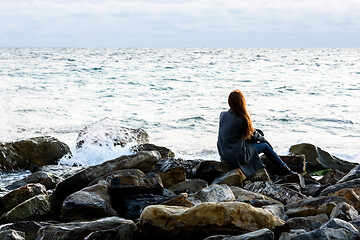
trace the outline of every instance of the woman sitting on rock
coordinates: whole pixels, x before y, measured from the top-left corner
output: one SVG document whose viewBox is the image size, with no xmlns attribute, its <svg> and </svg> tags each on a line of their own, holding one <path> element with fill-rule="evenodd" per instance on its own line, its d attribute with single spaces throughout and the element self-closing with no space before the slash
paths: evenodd
<svg viewBox="0 0 360 240">
<path fill-rule="evenodd" d="M 239 90 L 233 90 L 228 97 L 228 103 L 231 108 L 227 111 L 221 112 L 220 117 L 218 138 L 217 145 L 221 160 L 226 162 L 236 168 L 240 168 L 246 176 L 248 176 L 260 169 L 265 167 L 261 161 L 258 154 L 263 153 L 273 163 L 278 166 L 279 174 L 283 175 L 294 174 L 273 150 L 271 146 L 262 135 L 253 128 L 252 122 L 246 108 L 246 103 L 243 93 Z"/>
</svg>

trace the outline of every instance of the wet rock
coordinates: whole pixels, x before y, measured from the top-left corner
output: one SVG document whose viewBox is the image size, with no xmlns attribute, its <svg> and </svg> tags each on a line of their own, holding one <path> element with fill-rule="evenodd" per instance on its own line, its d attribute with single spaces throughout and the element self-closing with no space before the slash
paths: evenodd
<svg viewBox="0 0 360 240">
<path fill-rule="evenodd" d="M 227 173 L 233 170 L 233 169 L 229 164 L 225 162 L 213 161 L 202 161 L 198 167 L 196 177 L 204 180 L 211 184 L 215 178 L 219 177 L 222 174 Z"/>
<path fill-rule="evenodd" d="M 266 169 L 264 168 L 262 168 L 258 170 L 246 178 L 246 180 L 249 180 L 250 182 L 261 181 L 267 181 L 272 182 L 272 180 L 271 180 L 269 175 Z"/>
<path fill-rule="evenodd" d="M 299 173 L 302 173 L 306 171 L 305 155 L 301 155 L 291 155 L 279 156 L 286 165 L 292 170 Z M 269 160 L 267 159 L 265 155 L 264 154 L 261 158 L 261 159 L 269 173 L 272 175 L 276 174 L 279 175 L 279 170 L 277 166 Z"/>
<path fill-rule="evenodd" d="M 234 201 L 235 197 L 231 189 L 227 185 L 223 184 L 221 185 L 213 184 L 203 189 L 196 193 L 189 196 L 188 200 L 197 205 L 204 202 L 219 202 Z"/>
<path fill-rule="evenodd" d="M 64 200 L 61 211 L 61 219 L 64 221 L 71 221 L 91 219 L 97 218 L 108 217 L 117 215 L 116 211 L 113 209 L 110 203 L 110 198 L 107 186 L 102 184 L 98 184 L 83 189 L 70 195 Z"/>
<path fill-rule="evenodd" d="M 341 172 L 338 170 L 336 170 L 332 169 L 332 170 L 326 173 L 318 182 L 324 185 L 327 184 L 333 185 L 335 184 L 341 179 L 345 176 L 345 173 Z"/>
<path fill-rule="evenodd" d="M 62 203 L 63 199 L 64 199 L 69 195 L 75 192 L 80 190 L 96 179 L 104 175 L 108 174 L 117 170 L 126 169 L 134 169 L 136 168 L 146 172 L 151 170 L 158 161 L 160 157 L 159 152 L 140 152 L 135 155 L 126 156 L 122 156 L 113 160 L 107 161 L 101 164 L 89 167 L 75 174 L 61 182 L 57 185 L 55 189 L 54 194 L 57 200 Z"/>
<path fill-rule="evenodd" d="M 336 205 L 341 202 L 346 201 L 344 198 L 336 196 L 332 196 L 328 197 L 323 197 L 311 198 L 300 200 L 295 202 L 291 202 L 285 206 L 285 208 L 286 212 L 289 217 L 303 217 L 317 215 L 322 213 L 326 213 L 329 216 Z"/>
<path fill-rule="evenodd" d="M 160 153 L 161 157 L 161 159 L 172 158 L 176 157 L 175 156 L 175 154 L 169 149 L 165 147 L 159 146 L 154 145 L 154 144 L 145 143 L 143 144 L 139 144 L 133 147 L 132 146 L 132 151 L 134 151 L 136 153 L 140 151 L 157 151 Z"/>
<path fill-rule="evenodd" d="M 355 220 L 358 218 L 358 211 L 351 205 L 344 202 L 340 202 L 342 203 L 338 203 L 333 209 L 330 216 L 330 219 L 336 218 L 341 219 L 346 221 L 350 221 Z"/>
<path fill-rule="evenodd" d="M 279 204 L 280 202 L 264 195 L 259 193 L 257 193 L 243 189 L 238 187 L 233 186 L 229 186 L 232 191 L 237 201 L 248 203 L 249 203 L 255 200 L 259 200 L 261 201 L 263 200 L 270 201 L 271 204 Z"/>
<path fill-rule="evenodd" d="M 270 230 L 266 228 L 240 235 L 235 236 L 227 235 L 219 235 L 211 236 L 203 240 L 273 240 L 274 238 L 274 233 Z"/>
<path fill-rule="evenodd" d="M 109 118 L 105 118 L 98 121 L 91 125 L 86 127 L 82 130 L 80 132 L 76 141 L 76 147 L 79 148 L 83 147 L 85 145 L 114 146 L 121 145 L 119 146 L 124 146 L 129 143 L 135 142 L 140 143 L 149 143 L 149 136 L 144 129 L 136 129 L 120 126 L 120 122 Z"/>
<path fill-rule="evenodd" d="M 203 203 L 191 208 L 180 207 L 159 205 L 151 206 L 145 208 L 141 215 L 139 225 L 141 233 L 151 238 L 162 239 L 201 239 L 212 235 L 221 233 L 232 234 L 240 234 L 246 231 L 254 231 L 266 228 L 272 230 L 276 227 L 284 224 L 284 222 L 271 214 L 269 211 L 259 208 L 255 208 L 248 204 L 239 202 L 227 202 L 223 203 Z"/>
<path fill-rule="evenodd" d="M 65 179 L 89 167 L 87 166 L 78 166 L 60 165 L 45 165 L 47 166 L 42 166 L 37 169 L 37 171 L 40 171 L 48 173 L 52 176 L 55 176 L 60 179 Z"/>
<path fill-rule="evenodd" d="M 242 187 L 243 185 L 243 181 L 247 178 L 239 168 L 237 169 L 235 169 L 227 173 L 225 173 L 214 179 L 215 180 L 211 183 L 214 184 L 225 184 L 229 186 L 235 186 Z"/>
<path fill-rule="evenodd" d="M 52 209 L 53 201 L 51 195 L 38 195 L 23 202 L 1 216 L 0 221 L 3 222 L 13 222 L 29 220 L 45 220 L 50 217 L 52 213 Z"/>
<path fill-rule="evenodd" d="M 7 143 L 0 143 L 0 169 L 4 170 L 8 170 L 25 169 L 31 170 L 37 167 L 52 164 L 57 164 L 58 160 L 67 154 L 71 154 L 69 147 L 55 138 L 47 136 L 43 137 L 38 137 Z"/>
<path fill-rule="evenodd" d="M 294 145 L 290 147 L 289 152 L 292 154 L 304 154 L 306 158 L 307 168 L 308 171 L 314 171 L 326 169 L 336 169 L 342 172 L 348 172 L 358 164 L 345 161 L 338 158 L 332 155 L 327 152 L 320 149 L 320 148 L 308 143 L 303 143 L 301 144 Z"/>
<path fill-rule="evenodd" d="M 319 195 L 322 196 L 326 196 L 330 194 L 338 191 L 342 189 L 349 188 L 351 188 L 355 190 L 356 189 L 360 190 L 360 179 L 354 179 L 352 180 L 348 180 L 350 181 L 336 183 L 335 185 L 329 186 L 322 190 Z"/>
<path fill-rule="evenodd" d="M 0 213 L 2 214 L 12 209 L 21 203 L 37 195 L 46 195 L 46 188 L 42 185 L 38 183 L 36 184 L 29 184 L 25 186 L 13 190 L 2 197 L 0 199 Z"/>
<path fill-rule="evenodd" d="M 55 175 L 41 171 L 38 171 L 20 180 L 14 182 L 6 187 L 7 189 L 11 190 L 20 187 L 24 186 L 30 183 L 39 183 L 45 186 L 48 190 L 50 189 L 54 189 L 57 183 L 61 182 L 63 179 L 58 177 Z"/>
<path fill-rule="evenodd" d="M 25 233 L 23 232 L 10 229 L 9 230 L 1 231 L 0 234 L 0 239 L 7 240 L 25 240 Z"/>
<path fill-rule="evenodd" d="M 279 185 L 268 182 L 254 182 L 247 184 L 244 188 L 247 190 L 254 192 L 260 193 L 274 199 L 279 201 L 284 204 L 297 201 L 308 197 L 300 193 L 295 191 Z"/>
<path fill-rule="evenodd" d="M 0 232 L 3 232 L 7 230 L 13 230 L 23 232 L 25 235 L 25 240 L 34 240 L 36 237 L 38 230 L 43 227 L 49 225 L 49 223 L 40 222 L 26 221 L 21 221 L 19 222 L 6 224 L 0 226 Z M 0 239 L 4 239 L 2 238 L 0 237 Z"/>
<path fill-rule="evenodd" d="M 342 183 L 348 181 L 360 178 L 360 165 L 355 166 L 353 169 L 352 169 L 344 176 L 339 180 L 338 179 L 338 183 Z"/>
<path fill-rule="evenodd" d="M 174 185 L 171 187 L 169 189 L 178 194 L 179 193 L 195 193 L 208 186 L 207 182 L 203 180 L 199 179 L 188 179 L 184 181 Z"/>
<path fill-rule="evenodd" d="M 38 233 L 37 240 L 54 240 L 52 239 L 61 240 L 66 240 L 70 239 L 75 240 L 82 240 L 86 237 L 90 235 L 91 233 L 96 232 L 103 230 L 108 230 L 120 228 L 124 235 L 117 239 L 132 239 L 132 234 L 136 234 L 137 228 L 133 221 L 124 219 L 117 217 L 107 217 L 95 221 L 83 222 L 75 222 L 55 224 L 41 228 Z"/>
<path fill-rule="evenodd" d="M 123 198 L 122 205 L 121 207 L 119 202 L 115 204 L 119 206 L 117 208 L 119 215 L 127 219 L 131 219 L 134 220 L 139 218 L 143 210 L 148 206 L 153 205 L 162 204 L 170 199 L 169 197 L 159 195 L 147 194 L 138 194 L 136 195 L 130 195 Z"/>
</svg>

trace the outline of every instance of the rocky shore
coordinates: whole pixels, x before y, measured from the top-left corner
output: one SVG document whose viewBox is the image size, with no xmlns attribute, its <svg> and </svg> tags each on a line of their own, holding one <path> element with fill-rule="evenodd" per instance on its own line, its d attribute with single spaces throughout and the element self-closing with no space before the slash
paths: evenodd
<svg viewBox="0 0 360 240">
<path fill-rule="evenodd" d="M 300 144 L 292 146 L 289 151 L 291 155 L 281 157 L 296 174 L 284 176 L 263 156 L 262 160 L 267 167 L 247 177 L 238 169 L 232 169 L 227 163 L 198 159 L 185 160 L 176 157 L 170 149 L 150 144 L 148 134 L 143 130 L 123 128 L 117 129 L 115 135 L 110 135 L 115 144 L 124 145 L 132 141 L 139 143 L 133 149 L 133 154 L 119 157 L 94 166 L 78 166 L 56 165 L 60 158 L 71 153 L 67 145 L 52 137 L 40 137 L 0 144 L 0 167 L 2 172 L 20 169 L 29 169 L 33 174 L 11 183 L 0 190 L 0 239 L 33 240 L 48 240 L 59 239 L 63 240 L 166 239 L 246 240 L 253 239 L 360 239 L 360 220 L 358 212 L 360 208 L 360 167 L 356 164 L 344 161 L 311 144 Z M 86 143 L 86 131 L 79 134 L 79 148 Z M 308 173 L 315 171 L 323 175 L 315 178 Z"/>
</svg>

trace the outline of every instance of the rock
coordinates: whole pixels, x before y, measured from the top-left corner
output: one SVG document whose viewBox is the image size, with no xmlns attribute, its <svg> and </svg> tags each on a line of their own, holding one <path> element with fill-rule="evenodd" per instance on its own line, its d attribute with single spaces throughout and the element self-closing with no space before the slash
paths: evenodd
<svg viewBox="0 0 360 240">
<path fill-rule="evenodd" d="M 110 204 L 110 198 L 107 186 L 102 184 L 98 184 L 83 189 L 70 195 L 64 200 L 61 211 L 61 219 L 65 221 L 71 221 L 91 219 L 106 217 L 116 216 L 117 214 Z"/>
<path fill-rule="evenodd" d="M 141 234 L 149 238 L 164 239 L 201 239 L 212 235 L 221 233 L 232 234 L 240 234 L 246 231 L 254 231 L 266 228 L 272 230 L 276 227 L 284 224 L 284 222 L 271 214 L 269 211 L 258 208 L 255 208 L 248 204 L 239 202 L 225 202 L 223 203 L 203 203 L 191 208 L 159 205 L 151 206 L 145 208 L 141 215 L 139 225 Z"/>
<path fill-rule="evenodd" d="M 241 170 L 241 169 L 237 168 L 239 169 L 235 169 L 227 173 L 225 173 L 214 179 L 215 180 L 211 183 L 214 184 L 225 184 L 229 186 L 236 186 L 241 187 L 243 186 L 243 182 L 246 178 L 246 177 Z"/>
<path fill-rule="evenodd" d="M 321 183 L 318 183 L 314 184 L 306 184 L 304 189 L 302 189 L 302 193 L 307 196 L 317 197 L 324 188 L 326 188 L 327 187 L 320 184 Z"/>
<path fill-rule="evenodd" d="M 233 170 L 233 169 L 229 164 L 225 162 L 213 161 L 202 161 L 199 166 L 197 170 L 196 177 L 204 180 L 211 184 L 215 178 L 219 177 L 222 174 L 227 173 Z"/>
<path fill-rule="evenodd" d="M 293 155 L 279 156 L 286 165 L 292 170 L 299 173 L 302 173 L 306 171 L 306 168 L 305 155 L 300 154 L 302 155 Z M 279 171 L 277 165 L 273 164 L 270 160 L 267 159 L 265 155 L 261 155 L 261 161 L 263 162 L 266 167 L 267 170 L 271 175 L 275 175 L 273 174 L 279 175 Z"/>
<path fill-rule="evenodd" d="M 44 137 L 37 137 L 19 141 L 7 143 L 0 143 L 0 169 L 5 170 L 9 170 L 26 169 L 31 170 L 37 167 L 52 164 L 57 164 L 58 160 L 67 154 L 71 154 L 69 147 L 65 144 L 52 137 L 46 136 Z"/>
<path fill-rule="evenodd" d="M 252 202 L 254 200 L 265 200 L 269 201 L 273 204 L 279 204 L 280 202 L 264 195 L 259 193 L 257 193 L 243 189 L 238 187 L 233 186 L 229 186 L 232 191 L 237 201 L 248 203 Z"/>
<path fill-rule="evenodd" d="M 360 199 L 358 195 L 354 190 L 349 188 L 345 188 L 333 193 L 329 194 L 331 196 L 339 196 L 344 198 L 350 202 L 352 206 L 354 206 L 357 211 L 360 211 Z"/>
<path fill-rule="evenodd" d="M 2 197 L 0 199 L 0 214 L 2 214 L 12 209 L 23 202 L 37 195 L 46 195 L 46 188 L 42 185 L 38 183 L 36 184 L 29 184 L 25 186 L 13 190 Z"/>
<path fill-rule="evenodd" d="M 221 202 L 234 201 L 235 197 L 229 186 L 228 186 L 224 184 L 220 185 L 214 184 L 203 189 L 196 193 L 189 196 L 188 200 L 196 205 L 197 205 L 204 202 Z"/>
<path fill-rule="evenodd" d="M 303 229 L 292 229 L 294 230 L 290 230 L 290 234 L 289 232 L 282 232 L 280 238 L 279 236 L 279 240 L 290 240 L 294 238 L 296 236 L 300 234 L 303 234 L 307 232 Z"/>
<path fill-rule="evenodd" d="M 284 207 L 282 204 L 272 204 L 270 205 L 262 206 L 263 209 L 267 210 L 272 213 L 272 214 L 280 219 L 285 221 L 288 220 L 288 217 L 285 212 Z"/>
<path fill-rule="evenodd" d="M 42 166 L 37 169 L 37 171 L 40 171 L 48 173 L 52 176 L 55 176 L 60 179 L 65 179 L 89 167 L 87 166 L 78 166 L 60 165 L 45 165 L 47 166 Z"/>
<path fill-rule="evenodd" d="M 308 197 L 300 193 L 290 189 L 268 182 L 253 182 L 255 183 L 250 183 L 243 187 L 247 190 L 254 192 L 260 193 L 267 196 L 279 201 L 284 204 L 297 201 Z"/>
<path fill-rule="evenodd" d="M 276 184 L 284 188 L 290 189 L 300 193 L 303 192 L 300 190 L 302 190 L 300 186 L 298 185 L 300 184 L 294 183 L 284 183 L 280 184 Z"/>
<path fill-rule="evenodd" d="M 286 212 L 289 217 L 303 217 L 317 215 L 322 213 L 326 213 L 329 216 L 336 205 L 341 202 L 346 201 L 344 198 L 336 196 L 333 196 L 329 197 L 324 197 L 310 198 L 301 200 L 287 204 L 285 207 Z"/>
<path fill-rule="evenodd" d="M 360 178 L 360 165 L 355 166 L 353 169 L 352 169 L 344 176 L 339 180 L 338 179 L 338 183 L 341 183 L 356 179 Z"/>
<path fill-rule="evenodd" d="M 169 197 L 159 195 L 147 194 L 139 194 L 135 195 L 131 195 L 124 197 L 123 202 L 122 200 L 122 205 L 121 207 L 119 202 L 115 204 L 119 205 L 117 208 L 119 215 L 127 219 L 131 219 L 134 220 L 139 218 L 143 210 L 148 206 L 153 205 L 162 204 L 170 199 Z"/>
<path fill-rule="evenodd" d="M 193 207 L 194 205 L 194 203 L 188 200 L 188 194 L 186 193 L 182 193 L 170 200 L 162 203 L 162 205 L 175 206 L 189 207 Z"/>
<path fill-rule="evenodd" d="M 275 182 L 276 184 L 291 183 L 295 183 L 299 185 L 302 189 L 305 188 L 305 179 L 299 174 L 293 174 L 285 176 L 279 180 Z"/>
<path fill-rule="evenodd" d="M 345 173 L 338 171 L 340 170 L 333 169 L 332 170 L 326 173 L 318 182 L 324 185 L 327 184 L 333 185 L 335 184 L 341 179 L 345 176 Z"/>
<path fill-rule="evenodd" d="M 75 192 L 80 190 L 96 179 L 104 175 L 108 174 L 117 170 L 126 169 L 131 169 L 135 168 L 139 169 L 143 171 L 150 171 L 153 167 L 158 161 L 160 157 L 159 152 L 140 152 L 135 155 L 126 156 L 122 156 L 113 160 L 107 161 L 101 164 L 89 167 L 75 174 L 61 182 L 57 185 L 55 189 L 54 194 L 57 200 L 62 203 L 63 199 L 64 199 L 69 195 Z"/>
<path fill-rule="evenodd" d="M 61 182 L 63 179 L 58 177 L 55 175 L 41 171 L 38 171 L 20 180 L 14 182 L 6 187 L 6 188 L 10 190 L 18 188 L 26 185 L 30 183 L 39 183 L 45 186 L 47 190 L 52 189 L 54 189 L 57 183 Z"/>
<path fill-rule="evenodd" d="M 261 181 L 267 181 L 272 182 L 272 180 L 271 180 L 269 175 L 266 169 L 264 168 L 262 168 L 258 170 L 246 178 L 246 180 L 249 180 L 250 182 Z"/>
<path fill-rule="evenodd" d="M 341 202 L 337 204 L 333 209 L 330 216 L 330 219 L 337 218 L 347 221 L 349 221 L 356 220 L 358 217 L 358 212 L 352 205 L 348 204 L 345 202 Z"/>
<path fill-rule="evenodd" d="M 251 232 L 236 236 L 226 235 L 221 235 L 211 236 L 203 240 L 273 240 L 274 238 L 274 233 L 270 230 L 266 228 Z"/>
<path fill-rule="evenodd" d="M 208 186 L 207 182 L 203 180 L 199 179 L 188 179 L 184 181 L 174 185 L 168 189 L 178 194 L 179 193 L 194 193 L 199 191 L 204 188 Z"/>
<path fill-rule="evenodd" d="M 307 232 L 315 230 L 320 228 L 321 227 L 321 223 L 316 221 L 310 220 L 306 218 L 302 217 L 295 217 L 286 221 L 284 225 L 280 226 L 275 229 L 276 235 L 279 235 L 284 232 L 291 232 L 291 230 L 300 229 L 302 229 L 306 231 Z"/>
<path fill-rule="evenodd" d="M 321 223 L 325 223 L 329 221 L 330 220 L 329 217 L 326 213 L 322 213 L 322 214 L 315 215 L 313 216 L 309 216 L 305 217 L 306 219 L 316 221 Z"/>
<path fill-rule="evenodd" d="M 52 239 L 61 240 L 82 240 L 89 235 L 94 232 L 98 232 L 102 230 L 121 229 L 120 231 L 125 235 L 121 236 L 117 239 L 132 239 L 133 234 L 136 234 L 137 228 L 133 221 L 124 219 L 117 217 L 107 217 L 95 221 L 85 222 L 75 222 L 55 224 L 41 228 L 38 233 L 36 240 L 54 240 Z"/>
<path fill-rule="evenodd" d="M 131 194 L 139 194 L 146 193 L 163 195 L 163 187 L 162 182 L 158 174 L 150 173 L 146 175 L 139 169 L 126 169 L 117 171 L 116 177 L 112 178 L 110 186 L 110 194 L 112 198 L 117 198 Z"/>
<path fill-rule="evenodd" d="M 330 194 L 346 188 L 352 188 L 356 193 L 356 191 L 360 191 L 360 179 L 355 179 L 344 182 L 340 182 L 335 184 L 331 186 L 329 186 L 322 190 L 319 195 L 322 196 L 326 196 Z"/>
<path fill-rule="evenodd" d="M 314 239 L 319 240 L 340 239 L 354 240 L 357 239 L 358 235 L 351 232 L 346 229 L 338 229 L 326 228 L 322 228 L 312 231 L 298 234 L 290 238 L 292 240 L 307 240 Z"/>
<path fill-rule="evenodd" d="M 341 228 L 349 230 L 351 232 L 357 234 L 355 235 L 359 235 L 359 231 L 350 223 L 343 220 L 341 219 L 335 218 L 322 225 L 321 228 L 326 228 L 341 229 Z"/>
<path fill-rule="evenodd" d="M 330 154 L 311 144 L 305 143 L 301 144 L 294 145 L 290 147 L 289 152 L 292 154 L 304 154 L 306 158 L 307 167 L 308 171 L 314 171 L 326 169 L 336 169 L 342 172 L 348 172 L 358 164 L 345 161 L 338 158 Z"/>
<path fill-rule="evenodd" d="M 0 239 L 5 240 L 25 240 L 25 233 L 23 232 L 10 229 L 9 230 L 1 231 L 0 234 Z"/>
<path fill-rule="evenodd" d="M 25 234 L 25 240 L 34 240 L 36 237 L 38 230 L 43 227 L 49 225 L 49 223 L 28 221 L 21 221 L 19 222 L 6 224 L 0 226 L 0 232 L 3 232 L 7 230 L 13 230 L 17 231 L 22 232 Z M 0 239 L 4 239 L 2 238 L 0 238 Z"/>
<path fill-rule="evenodd" d="M 143 144 L 139 144 L 133 147 L 132 146 L 132 151 L 134 151 L 136 153 L 140 151 L 157 151 L 160 153 L 161 157 L 161 159 L 172 158 L 176 157 L 175 156 L 175 154 L 169 149 L 168 148 L 154 145 L 154 144 L 145 143 Z"/>
<path fill-rule="evenodd" d="M 113 240 L 117 239 L 122 240 L 131 240 L 135 239 L 137 228 L 136 230 L 133 226 L 129 227 L 128 225 L 119 225 L 121 226 L 115 228 L 109 229 L 99 230 L 91 233 L 83 239 L 86 240 L 100 240 L 98 239 L 105 240 Z"/>
<path fill-rule="evenodd" d="M 156 165 L 153 170 L 154 173 L 166 172 L 173 168 L 180 168 L 184 169 L 186 174 L 186 178 L 196 178 L 195 176 L 202 161 L 203 160 L 196 160 L 198 159 L 192 160 L 184 160 L 180 158 L 168 158 L 164 159 L 161 159 Z"/>
<path fill-rule="evenodd" d="M 86 127 L 82 130 L 80 132 L 76 141 L 76 147 L 81 148 L 85 145 L 113 146 L 118 146 L 116 145 L 124 146 L 129 143 L 135 142 L 140 143 L 149 143 L 149 135 L 142 129 L 136 129 L 120 126 L 119 121 L 107 118 L 103 119 L 98 121 L 91 125 Z"/>
<path fill-rule="evenodd" d="M 53 203 L 52 202 L 51 195 L 38 195 L 23 202 L 12 209 L 8 212 L 2 215 L 0 219 L 1 222 L 13 222 L 31 220 L 47 220 L 52 213 L 52 207 Z"/>
</svg>

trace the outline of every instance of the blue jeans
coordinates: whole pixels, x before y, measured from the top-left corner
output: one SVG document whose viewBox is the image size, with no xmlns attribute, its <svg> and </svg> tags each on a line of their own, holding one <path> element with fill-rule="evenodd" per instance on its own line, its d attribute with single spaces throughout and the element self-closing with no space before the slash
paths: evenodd
<svg viewBox="0 0 360 240">
<path fill-rule="evenodd" d="M 266 142 L 261 142 L 259 143 L 253 143 L 251 144 L 255 149 L 258 154 L 262 153 L 266 154 L 265 155 L 270 161 L 278 166 L 283 167 L 288 167 L 286 165 L 274 151 Z"/>
</svg>

